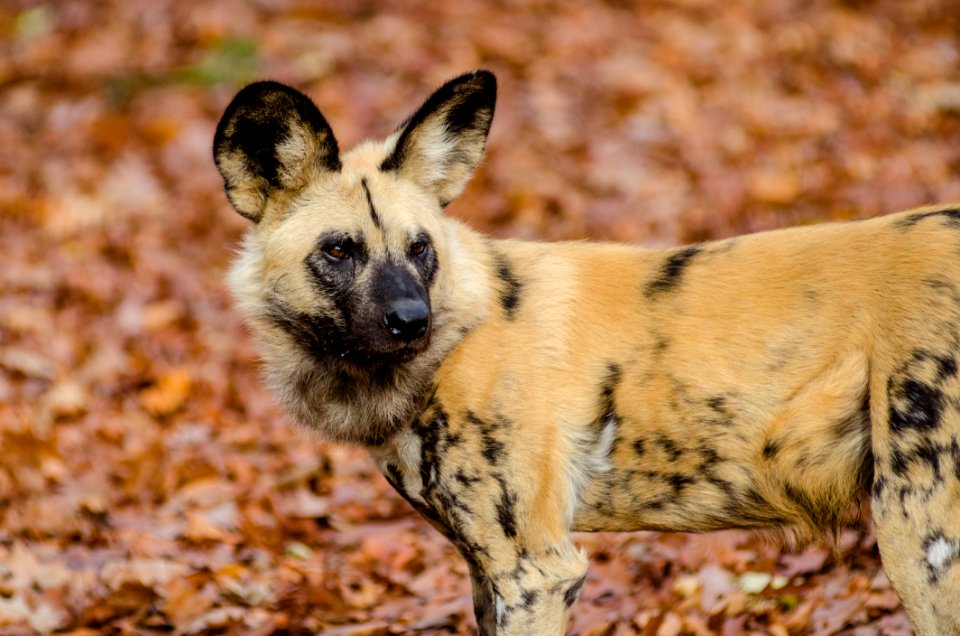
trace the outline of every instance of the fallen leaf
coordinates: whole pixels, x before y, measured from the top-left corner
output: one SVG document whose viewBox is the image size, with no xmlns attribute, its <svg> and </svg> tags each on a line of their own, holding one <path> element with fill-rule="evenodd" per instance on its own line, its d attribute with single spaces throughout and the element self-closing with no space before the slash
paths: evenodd
<svg viewBox="0 0 960 636">
<path fill-rule="evenodd" d="M 771 574 L 762 572 L 745 572 L 739 576 L 736 583 L 738 588 L 749 594 L 760 594 L 771 582 L 773 578 Z"/>
<path fill-rule="evenodd" d="M 160 417 L 171 415 L 180 409 L 189 395 L 192 385 L 192 378 L 189 370 L 185 368 L 180 368 L 162 374 L 158 379 L 155 385 L 141 391 L 140 396 L 141 403 L 146 411 L 152 415 Z"/>
</svg>

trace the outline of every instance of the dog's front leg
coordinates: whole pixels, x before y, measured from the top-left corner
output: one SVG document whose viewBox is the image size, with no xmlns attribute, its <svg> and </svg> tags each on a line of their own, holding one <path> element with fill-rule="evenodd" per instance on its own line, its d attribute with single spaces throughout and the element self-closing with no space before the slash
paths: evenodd
<svg viewBox="0 0 960 636">
<path fill-rule="evenodd" d="M 455 544 L 470 566 L 476 617 L 482 635 L 563 635 L 569 612 L 583 585 L 588 565 L 585 552 L 577 549 L 561 515 L 551 514 L 564 509 L 563 489 L 538 489 L 532 480 L 521 478 L 522 470 L 511 472 L 496 470 L 482 471 L 475 465 L 454 462 L 455 452 L 449 451 L 441 466 L 421 471 L 423 464 L 406 466 L 388 457 L 380 457 L 379 462 L 388 480 L 429 522 Z"/>
<path fill-rule="evenodd" d="M 480 634 L 495 634 L 497 630 L 496 613 L 496 592 L 491 582 L 482 571 L 479 565 L 467 559 L 470 567 L 474 610 L 478 629 Z"/>
<path fill-rule="evenodd" d="M 491 550 L 483 549 L 483 556 L 478 561 L 476 547 L 459 546 L 470 564 L 475 613 L 480 635 L 509 635 L 542 634 L 547 636 L 564 634 L 568 614 L 584 583 L 587 565 L 586 557 L 575 549 L 571 543 L 535 552 L 521 549 L 509 560 L 504 559 L 498 568 L 487 558 L 504 546 Z"/>
<path fill-rule="evenodd" d="M 495 532 L 482 531 L 498 527 L 496 519 L 473 518 L 471 523 L 465 523 L 461 515 L 468 505 L 463 501 L 456 507 L 460 512 L 451 514 L 451 509 L 439 509 L 412 498 L 401 492 L 430 523 L 456 546 L 467 561 L 471 576 L 474 610 L 480 636 L 544 635 L 555 636 L 564 634 L 569 613 L 585 582 L 588 562 L 585 551 L 576 549 L 569 534 L 555 542 L 545 542 L 543 536 L 529 536 L 526 541 L 506 540 Z"/>
</svg>

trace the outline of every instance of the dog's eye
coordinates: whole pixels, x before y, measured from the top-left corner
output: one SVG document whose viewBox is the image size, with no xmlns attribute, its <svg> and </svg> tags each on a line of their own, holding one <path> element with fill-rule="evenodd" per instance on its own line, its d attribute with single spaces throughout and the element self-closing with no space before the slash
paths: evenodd
<svg viewBox="0 0 960 636">
<path fill-rule="evenodd" d="M 330 258 L 339 261 L 350 258 L 350 255 L 341 243 L 332 243 L 324 245 L 321 249 L 324 254 Z"/>
<path fill-rule="evenodd" d="M 410 253 L 415 256 L 419 256 L 425 253 L 428 247 L 427 243 L 424 241 L 415 241 L 410 247 Z"/>
</svg>

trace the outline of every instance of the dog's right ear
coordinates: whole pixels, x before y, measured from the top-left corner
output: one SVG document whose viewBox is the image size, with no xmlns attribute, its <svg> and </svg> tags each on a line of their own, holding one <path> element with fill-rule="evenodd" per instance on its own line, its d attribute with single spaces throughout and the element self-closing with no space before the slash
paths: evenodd
<svg viewBox="0 0 960 636">
<path fill-rule="evenodd" d="M 277 82 L 263 81 L 249 85 L 239 92 L 226 109 L 217 127 L 214 142 L 214 161 L 224 181 L 227 198 L 236 211 L 255 222 L 259 222 L 271 192 L 303 187 L 313 177 L 325 171 L 339 171 L 341 166 L 337 142 L 329 125 L 315 104 L 303 93 Z"/>
</svg>

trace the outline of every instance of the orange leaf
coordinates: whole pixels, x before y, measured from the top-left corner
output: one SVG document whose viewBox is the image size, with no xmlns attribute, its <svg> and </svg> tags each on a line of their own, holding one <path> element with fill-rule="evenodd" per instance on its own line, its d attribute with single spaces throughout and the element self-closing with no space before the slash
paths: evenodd
<svg viewBox="0 0 960 636">
<path fill-rule="evenodd" d="M 178 368 L 162 374 L 155 385 L 144 390 L 140 394 L 140 401 L 146 411 L 155 416 L 168 416 L 180 410 L 189 395 L 192 385 L 192 378 L 188 369 L 184 368 Z"/>
</svg>

